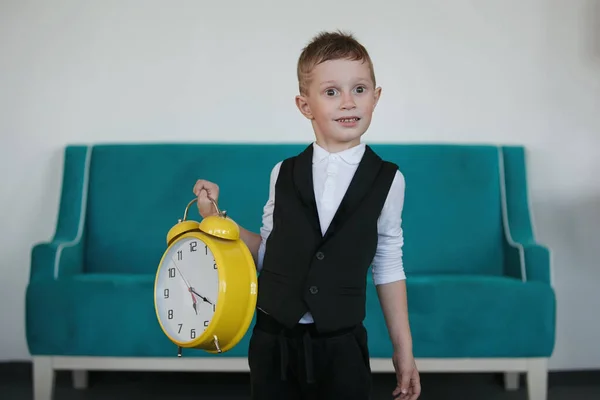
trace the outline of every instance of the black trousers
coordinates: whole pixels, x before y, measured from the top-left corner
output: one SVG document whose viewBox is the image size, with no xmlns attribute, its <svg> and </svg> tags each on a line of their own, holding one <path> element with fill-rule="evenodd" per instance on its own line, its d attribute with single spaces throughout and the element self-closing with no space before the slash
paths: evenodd
<svg viewBox="0 0 600 400">
<path fill-rule="evenodd" d="M 251 399 L 256 400 L 366 400 L 370 398 L 372 382 L 367 343 L 367 332 L 362 324 L 343 330 L 326 334 L 319 334 L 313 325 L 298 324 L 292 329 L 286 329 L 268 315 L 258 310 L 256 323 L 251 336 L 248 355 L 251 381 Z"/>
</svg>

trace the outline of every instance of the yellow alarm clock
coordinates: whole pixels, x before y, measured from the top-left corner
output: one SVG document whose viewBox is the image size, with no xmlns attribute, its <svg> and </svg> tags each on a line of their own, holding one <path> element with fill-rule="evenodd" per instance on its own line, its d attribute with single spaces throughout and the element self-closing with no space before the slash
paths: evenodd
<svg viewBox="0 0 600 400">
<path fill-rule="evenodd" d="M 168 338 L 178 346 L 178 356 L 181 357 L 181 348 L 192 348 L 204 350 L 211 353 L 222 353 L 231 349 L 243 338 L 250 326 L 254 313 L 257 300 L 257 271 L 252 255 L 240 236 L 240 228 L 224 211 L 220 211 L 215 201 L 211 199 L 218 214 L 203 219 L 200 223 L 186 219 L 189 208 L 198 199 L 194 199 L 186 207 L 183 219 L 170 229 L 167 235 L 167 248 L 160 261 L 155 278 L 154 299 L 155 311 L 161 328 Z"/>
</svg>

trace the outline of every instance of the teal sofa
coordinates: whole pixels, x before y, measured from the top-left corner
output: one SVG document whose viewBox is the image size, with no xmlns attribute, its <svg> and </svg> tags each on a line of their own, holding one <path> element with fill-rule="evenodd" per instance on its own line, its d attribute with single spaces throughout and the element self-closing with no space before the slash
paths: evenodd
<svg viewBox="0 0 600 400">
<path fill-rule="evenodd" d="M 26 293 L 26 338 L 33 361 L 35 400 L 51 399 L 55 370 L 72 370 L 75 386 L 85 388 L 89 370 L 143 370 L 246 371 L 249 333 L 232 351 L 216 356 L 197 350 L 185 350 L 179 359 L 176 348 L 161 331 L 153 308 L 153 279 L 165 246 L 167 231 L 182 217 L 186 204 L 193 198 L 192 187 L 198 178 L 213 180 L 221 186 L 220 205 L 237 223 L 255 232 L 260 228 L 262 207 L 268 196 L 269 173 L 276 162 L 303 151 L 307 144 L 243 144 L 129 143 L 86 146 L 72 145 L 65 148 L 62 188 L 55 236 L 48 242 L 34 244 L 31 255 L 31 271 Z M 546 399 L 547 360 L 553 352 L 555 338 L 555 295 L 552 287 L 550 250 L 537 242 L 533 233 L 527 182 L 525 148 L 517 146 L 446 144 L 371 144 L 382 157 L 398 164 L 407 181 L 403 223 L 405 237 L 404 256 L 415 357 L 422 373 L 430 371 L 493 371 L 506 373 L 506 388 L 517 387 L 520 373 L 526 373 L 530 400 Z M 391 346 L 374 286 L 369 273 L 367 325 L 373 372 L 392 372 Z M 192 208 L 188 218 L 199 219 L 196 208 Z"/>
</svg>

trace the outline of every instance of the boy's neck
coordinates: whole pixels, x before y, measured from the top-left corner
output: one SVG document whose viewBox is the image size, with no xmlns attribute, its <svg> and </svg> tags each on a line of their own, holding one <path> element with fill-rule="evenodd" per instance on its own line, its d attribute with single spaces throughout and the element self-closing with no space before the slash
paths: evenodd
<svg viewBox="0 0 600 400">
<path fill-rule="evenodd" d="M 344 142 L 328 141 L 322 139 L 316 138 L 315 143 L 325 150 L 330 153 L 336 153 L 344 151 L 360 145 L 361 143 L 360 138 L 348 142 Z"/>
</svg>

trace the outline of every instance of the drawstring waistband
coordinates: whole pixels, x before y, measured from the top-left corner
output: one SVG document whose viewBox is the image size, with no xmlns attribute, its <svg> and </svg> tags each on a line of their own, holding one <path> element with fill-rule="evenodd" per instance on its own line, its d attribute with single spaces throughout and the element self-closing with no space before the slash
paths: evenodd
<svg viewBox="0 0 600 400">
<path fill-rule="evenodd" d="M 313 361 L 312 344 L 311 337 L 309 332 L 307 329 L 302 336 L 302 348 L 304 352 L 306 379 L 307 383 L 314 383 Z M 285 381 L 287 378 L 287 371 L 289 360 L 289 351 L 287 341 L 284 330 L 278 336 L 280 351 L 281 379 Z"/>
<path fill-rule="evenodd" d="M 288 355 L 288 348 L 286 338 L 283 334 L 280 334 L 278 338 L 279 342 L 280 352 L 280 361 L 281 375 L 281 379 L 285 381 L 287 378 Z"/>
<path fill-rule="evenodd" d="M 303 334 L 303 344 L 305 359 L 306 377 L 308 383 L 314 383 L 314 378 L 313 369 L 312 344 L 311 337 L 308 330 Z"/>
<path fill-rule="evenodd" d="M 289 353 L 288 340 L 291 338 L 297 340 L 298 356 L 302 350 L 304 357 L 304 365 L 307 383 L 315 383 L 314 375 L 313 354 L 313 338 L 332 337 L 347 333 L 355 328 L 348 328 L 339 330 L 334 332 L 322 333 L 317 332 L 314 324 L 298 324 L 293 328 L 290 329 L 285 327 L 270 316 L 259 309 L 257 313 L 256 328 L 278 336 L 278 340 L 280 352 L 280 371 L 282 380 L 287 380 L 287 371 L 289 363 Z"/>
</svg>

